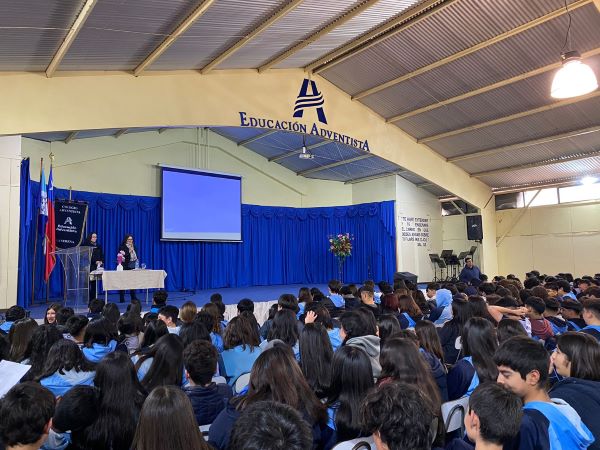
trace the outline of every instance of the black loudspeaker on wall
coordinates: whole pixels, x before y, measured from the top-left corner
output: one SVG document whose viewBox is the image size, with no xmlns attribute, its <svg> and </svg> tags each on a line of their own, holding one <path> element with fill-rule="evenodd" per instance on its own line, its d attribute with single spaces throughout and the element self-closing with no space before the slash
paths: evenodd
<svg viewBox="0 0 600 450">
<path fill-rule="evenodd" d="M 482 220 L 482 215 L 470 215 L 466 217 L 467 229 L 467 234 L 468 240 L 480 241 L 483 239 Z"/>
</svg>

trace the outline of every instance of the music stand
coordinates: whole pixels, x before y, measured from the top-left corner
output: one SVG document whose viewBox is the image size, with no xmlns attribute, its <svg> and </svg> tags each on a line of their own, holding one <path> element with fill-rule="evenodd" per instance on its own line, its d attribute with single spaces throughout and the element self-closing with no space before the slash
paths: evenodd
<svg viewBox="0 0 600 450">
<path fill-rule="evenodd" d="M 476 246 L 472 246 L 470 249 L 469 253 L 472 257 L 473 256 L 478 247 Z"/>
<path fill-rule="evenodd" d="M 433 253 L 428 255 L 430 259 L 430 261 L 433 267 L 434 271 L 434 277 L 432 281 L 434 282 L 439 281 L 437 277 L 437 266 L 436 264 L 439 259 L 439 255 L 437 253 Z"/>
<path fill-rule="evenodd" d="M 437 260 L 436 262 L 438 266 L 440 269 L 440 277 L 439 281 L 442 281 L 443 270 L 445 269 L 446 271 L 446 276 L 445 281 L 448 281 L 447 266 L 445 262 L 442 258 L 437 258 Z"/>
<path fill-rule="evenodd" d="M 464 259 L 469 255 L 471 255 L 472 254 L 468 251 L 463 251 L 458 255 L 458 259 L 459 261 L 464 263 Z"/>
<path fill-rule="evenodd" d="M 452 267 L 452 276 L 451 281 L 455 283 L 458 279 L 458 267 L 460 266 L 460 262 L 457 256 L 458 255 L 452 254 L 449 259 L 449 262 L 446 263 Z"/>
</svg>

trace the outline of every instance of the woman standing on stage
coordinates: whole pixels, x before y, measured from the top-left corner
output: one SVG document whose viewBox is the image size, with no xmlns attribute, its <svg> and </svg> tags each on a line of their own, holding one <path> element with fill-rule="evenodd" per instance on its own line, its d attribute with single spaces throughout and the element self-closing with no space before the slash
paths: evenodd
<svg viewBox="0 0 600 450">
<path fill-rule="evenodd" d="M 130 270 L 134 269 L 139 266 L 139 262 L 136 249 L 134 243 L 133 236 L 129 234 L 126 234 L 119 248 L 119 252 L 122 252 L 124 255 L 123 270 Z M 132 300 L 136 299 L 136 293 L 135 289 L 130 290 L 130 295 Z M 119 291 L 120 295 L 120 302 L 123 303 L 124 301 L 125 291 L 121 290 L 123 291 Z"/>
<path fill-rule="evenodd" d="M 97 233 L 92 231 L 87 237 L 83 245 L 93 247 L 93 248 L 90 260 L 90 272 L 94 271 L 103 265 L 104 255 L 101 247 L 97 241 Z M 89 281 L 89 299 L 90 301 L 96 298 L 97 294 L 97 282 L 95 279 Z"/>
</svg>

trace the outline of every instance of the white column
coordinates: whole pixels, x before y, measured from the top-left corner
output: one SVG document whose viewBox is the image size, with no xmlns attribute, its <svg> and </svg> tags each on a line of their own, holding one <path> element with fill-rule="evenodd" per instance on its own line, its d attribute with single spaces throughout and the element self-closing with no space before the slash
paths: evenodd
<svg viewBox="0 0 600 450">
<path fill-rule="evenodd" d="M 5 309 L 17 303 L 17 280 L 18 264 L 20 207 L 19 202 L 20 184 L 21 140 L 21 136 L 0 136 L 0 271 L 0 308 Z"/>
</svg>

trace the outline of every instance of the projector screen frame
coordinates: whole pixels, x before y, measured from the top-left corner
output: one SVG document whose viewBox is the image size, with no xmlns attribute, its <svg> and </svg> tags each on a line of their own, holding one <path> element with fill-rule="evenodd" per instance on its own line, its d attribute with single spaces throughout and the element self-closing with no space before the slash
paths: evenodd
<svg viewBox="0 0 600 450">
<path fill-rule="evenodd" d="M 161 181 L 160 192 L 161 210 L 160 212 L 161 220 L 160 241 L 171 242 L 212 242 L 235 243 L 243 243 L 243 228 L 241 223 L 242 213 L 242 187 L 243 177 L 242 175 L 196 168 L 168 165 L 159 163 L 156 165 L 160 170 L 160 183 Z M 174 238 L 163 238 L 164 224 L 164 200 L 163 179 L 164 169 L 176 172 L 202 174 L 224 178 L 240 180 L 240 239 L 225 240 L 223 239 L 196 239 Z"/>
</svg>

